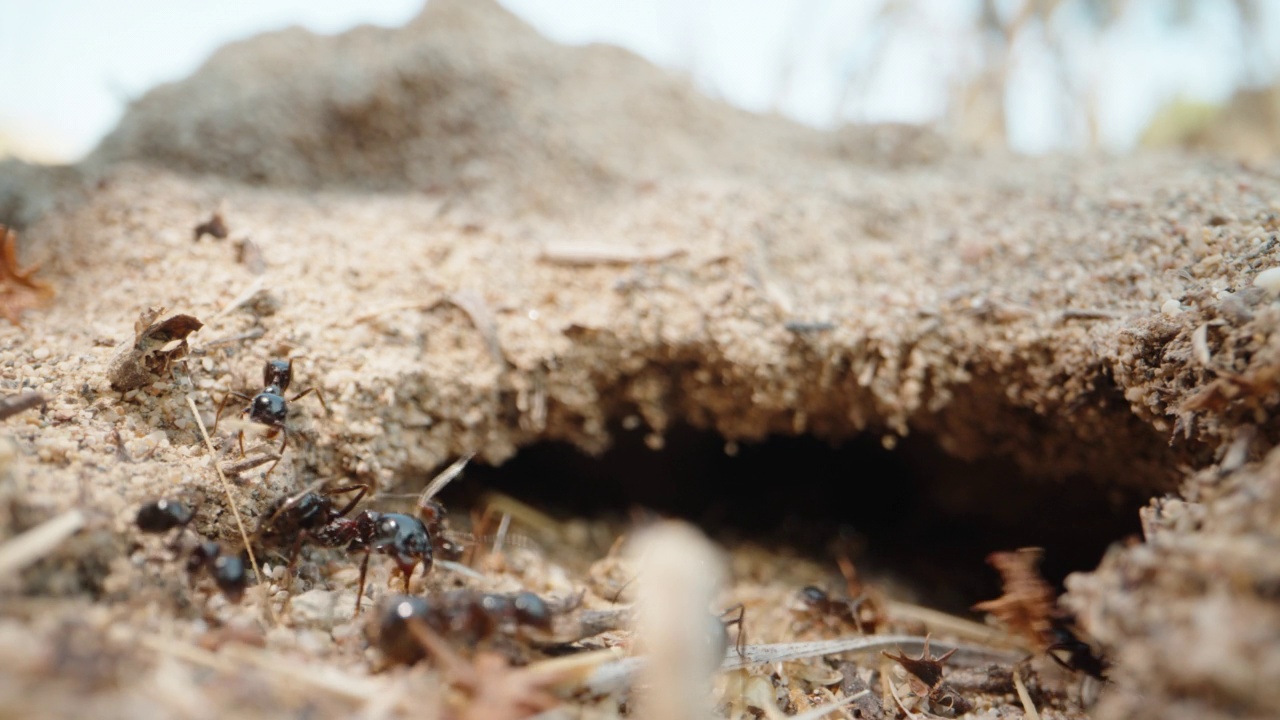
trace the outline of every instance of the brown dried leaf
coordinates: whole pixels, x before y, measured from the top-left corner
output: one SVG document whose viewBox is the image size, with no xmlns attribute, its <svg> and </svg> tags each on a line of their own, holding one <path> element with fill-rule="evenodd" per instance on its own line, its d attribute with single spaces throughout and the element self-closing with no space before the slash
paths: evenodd
<svg viewBox="0 0 1280 720">
<path fill-rule="evenodd" d="M 216 239 L 223 239 L 227 238 L 229 234 L 229 230 L 223 218 L 220 213 L 214 213 L 211 218 L 207 221 L 198 225 L 194 229 L 194 239 L 198 241 L 206 234 L 210 235 Z"/>
<path fill-rule="evenodd" d="M 930 638 L 926 637 L 920 658 L 907 657 L 899 647 L 899 654 L 895 656 L 887 652 L 882 652 L 885 656 L 897 662 L 930 690 L 938 687 L 942 681 L 942 668 L 946 660 L 956 652 L 955 648 L 935 658 L 930 656 L 929 643 Z"/>
<path fill-rule="evenodd" d="M 1052 641 L 1053 619 L 1056 615 L 1056 596 L 1051 586 L 1040 576 L 1037 568 L 1043 554 L 1041 548 L 1023 548 L 1013 552 L 996 552 L 988 556 L 987 561 L 1002 574 L 1004 594 L 1000 598 L 976 604 L 972 609 L 991 613 L 1004 623 L 1010 630 L 1023 636 L 1036 651 L 1044 651 Z"/>
<path fill-rule="evenodd" d="M 33 277 L 39 266 L 35 265 L 19 270 L 17 252 L 17 236 L 14 231 L 0 224 L 0 314 L 18 327 L 22 327 L 20 318 L 23 311 L 38 306 L 55 295 L 50 285 Z"/>
<path fill-rule="evenodd" d="M 154 381 L 158 375 L 168 370 L 174 361 L 186 355 L 188 350 L 186 338 L 204 325 L 196 317 L 181 314 L 175 315 L 158 322 L 155 320 L 163 313 L 163 308 L 151 308 L 141 313 L 135 324 L 135 337 L 132 343 L 122 342 L 108 368 L 108 378 L 114 390 L 126 391 L 147 385 Z"/>
</svg>

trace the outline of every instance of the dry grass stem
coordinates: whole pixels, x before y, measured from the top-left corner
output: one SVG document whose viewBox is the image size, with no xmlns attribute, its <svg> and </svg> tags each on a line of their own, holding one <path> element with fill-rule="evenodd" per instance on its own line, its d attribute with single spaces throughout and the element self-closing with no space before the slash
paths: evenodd
<svg viewBox="0 0 1280 720">
<path fill-rule="evenodd" d="M 895 600 L 886 600 L 887 613 L 895 620 L 910 620 L 925 624 L 930 631 L 943 633 L 970 640 L 979 644 L 997 646 L 1007 646 L 1015 644 L 1015 639 L 1006 632 L 986 625 L 930 608 Z"/>
<path fill-rule="evenodd" d="M 1013 671 L 1013 680 L 1015 688 L 1026 715 L 1029 720 L 1040 720 L 1040 715 L 1032 700 L 1019 672 L 1016 667 Z"/>
<path fill-rule="evenodd" d="M 633 248 L 589 242 L 557 241 L 548 243 L 542 249 L 540 259 L 549 263 L 574 266 L 586 266 L 602 264 L 630 264 L 659 262 L 687 254 L 687 249 L 681 247 Z"/>
<path fill-rule="evenodd" d="M 54 517 L 30 529 L 0 545 L 0 578 L 12 574 L 50 553 L 85 525 L 85 516 L 79 509 L 73 509 Z"/>
<path fill-rule="evenodd" d="M 250 541 L 250 537 L 231 491 L 231 486 L 217 461 L 217 455 L 208 433 L 192 396 L 187 394 L 186 399 L 206 447 L 210 455 L 210 463 L 215 470 L 220 481 L 226 497 L 228 505 L 231 509 L 256 578 L 265 586 L 268 581 L 262 574 Z M 270 600 L 270 592 L 263 592 L 264 602 L 273 624 L 278 622 L 273 604 Z"/>
</svg>

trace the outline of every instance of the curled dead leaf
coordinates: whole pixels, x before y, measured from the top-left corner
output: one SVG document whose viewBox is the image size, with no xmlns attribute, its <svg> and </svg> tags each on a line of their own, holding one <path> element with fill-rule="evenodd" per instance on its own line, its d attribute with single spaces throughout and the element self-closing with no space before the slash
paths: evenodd
<svg viewBox="0 0 1280 720">
<path fill-rule="evenodd" d="M 172 316 L 160 321 L 155 320 L 163 313 L 163 308 L 152 308 L 141 313 L 135 324 L 135 336 L 133 342 L 125 341 L 120 344 L 108 368 L 108 377 L 112 388 L 118 391 L 126 391 L 150 384 L 171 367 L 173 362 L 185 356 L 189 349 L 186 338 L 191 334 L 202 327 L 203 323 L 193 316 L 181 314 Z"/>
<path fill-rule="evenodd" d="M 50 284 L 32 277 L 40 266 L 34 265 L 22 270 L 18 267 L 17 246 L 17 237 L 16 232 L 0 224 L 0 314 L 18 327 L 22 327 L 20 320 L 22 314 L 25 310 L 38 306 L 53 297 L 55 293 Z"/>
</svg>

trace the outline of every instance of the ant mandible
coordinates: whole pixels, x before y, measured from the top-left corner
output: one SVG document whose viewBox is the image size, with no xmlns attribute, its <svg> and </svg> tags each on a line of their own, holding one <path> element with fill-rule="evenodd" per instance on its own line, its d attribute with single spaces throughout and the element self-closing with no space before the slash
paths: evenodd
<svg viewBox="0 0 1280 720">
<path fill-rule="evenodd" d="M 450 544 L 443 536 L 444 507 L 430 498 L 460 473 L 470 458 L 470 454 L 455 462 L 432 481 L 418 500 L 417 516 L 366 509 L 353 518 L 348 516 L 368 491 L 368 486 L 361 484 L 335 488 L 323 493 L 308 490 L 275 502 L 261 523 L 257 535 L 265 541 L 276 544 L 293 540 L 288 567 L 292 572 L 304 540 L 310 539 L 325 547 L 344 547 L 349 551 L 363 551 L 355 613 L 360 614 L 370 557 L 375 552 L 390 556 L 396 564 L 396 572 L 403 576 L 405 592 L 408 592 L 412 573 L 421 563 L 424 575 L 432 569 L 435 550 L 449 548 Z M 340 507 L 332 500 L 333 496 L 355 492 L 355 496 Z"/>
<path fill-rule="evenodd" d="M 224 554 L 219 543 L 201 538 L 188 557 L 187 568 L 190 578 L 202 569 L 209 574 L 223 594 L 232 602 L 240 602 L 249 583 L 244 563 L 240 556 Z M 186 530 L 194 518 L 195 511 L 186 507 L 183 503 L 168 499 L 159 499 L 147 503 L 140 507 L 135 520 L 138 529 L 149 534 L 161 534 L 175 529 Z M 171 546 L 176 552 L 181 536 L 181 531 Z"/>
<path fill-rule="evenodd" d="M 215 416 L 214 432 L 228 398 L 235 397 L 250 403 L 242 410 L 242 414 L 248 414 L 250 420 L 269 427 L 267 437 L 273 438 L 277 432 L 283 437 L 279 452 L 279 456 L 262 477 L 268 477 L 281 460 L 288 442 L 288 429 L 286 423 L 288 412 L 288 404 L 314 392 L 326 413 L 330 412 L 319 388 L 310 387 L 287 399 L 283 396 L 291 384 L 293 359 L 287 361 L 277 360 L 266 360 L 263 371 L 263 390 L 253 397 L 233 390 L 223 397 Z M 242 428 L 238 437 L 241 456 L 245 456 L 244 441 L 244 432 Z"/>
</svg>

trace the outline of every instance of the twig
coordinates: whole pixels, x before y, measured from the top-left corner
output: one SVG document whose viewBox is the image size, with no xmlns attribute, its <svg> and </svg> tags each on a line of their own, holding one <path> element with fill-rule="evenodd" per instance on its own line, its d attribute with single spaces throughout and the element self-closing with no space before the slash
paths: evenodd
<svg viewBox="0 0 1280 720">
<path fill-rule="evenodd" d="M 43 405 L 47 402 L 44 396 L 38 392 L 25 392 L 0 400 L 0 421 L 14 415 L 37 406 Z"/>
<path fill-rule="evenodd" d="M 1118 319 L 1124 316 L 1122 313 L 1105 309 L 1093 308 L 1069 308 L 1063 310 L 1061 315 L 1064 320 L 1071 319 Z"/>
<path fill-rule="evenodd" d="M 510 365 L 497 333 L 497 325 L 489 306 L 480 294 L 470 289 L 465 289 L 458 292 L 449 294 L 441 303 L 449 303 L 462 310 L 469 318 L 476 329 L 481 335 L 491 356 L 498 365 L 505 368 Z"/>
<path fill-rule="evenodd" d="M 753 645 L 745 645 L 740 652 L 734 648 L 727 652 L 721 670 L 729 670 L 759 664 L 858 651 L 864 652 L 886 650 L 901 646 L 915 649 L 922 648 L 926 639 L 922 636 L 906 635 L 880 635 L 876 636 L 853 636 L 823 641 Z M 1019 653 L 1011 653 L 977 645 L 931 641 L 936 648 L 954 649 L 961 653 L 1001 661 L 1016 661 L 1025 657 Z"/>
<path fill-rule="evenodd" d="M 259 581 L 265 583 L 265 579 L 262 574 L 246 529 L 231 491 L 230 484 L 217 461 L 216 452 L 192 396 L 188 394 L 186 400 L 192 412 L 204 442 L 210 454 L 210 461 L 218 476 L 239 530 L 255 574 Z M 269 595 L 264 586 L 264 600 L 273 624 L 279 623 Z"/>
<path fill-rule="evenodd" d="M 1013 669 L 1013 681 L 1026 716 L 1030 720 L 1040 720 L 1040 715 L 1032 700 L 1017 668 Z"/>
<path fill-rule="evenodd" d="M 573 266 L 586 266 L 602 264 L 625 264 L 652 263 L 667 260 L 687 253 L 686 249 L 678 247 L 659 247 L 650 249 L 607 245 L 599 243 L 562 241 L 547 243 L 540 252 L 540 259 L 549 263 Z"/>
<path fill-rule="evenodd" d="M 887 614 L 896 619 L 905 619 L 917 621 L 924 624 L 932 631 L 939 631 L 985 645 L 995 645 L 1016 646 L 1019 642 L 1006 632 L 989 626 L 942 612 L 934 609 L 900 601 L 890 600 L 886 604 Z"/>
<path fill-rule="evenodd" d="M 224 307 L 214 315 L 214 318 L 224 316 L 250 301 L 260 292 L 265 288 L 265 281 L 263 277 L 258 277 L 243 291 L 233 299 Z"/>
<path fill-rule="evenodd" d="M 207 348 L 230 344 L 238 342 L 260 338 L 265 334 L 265 330 L 260 327 L 256 327 L 247 331 L 233 335 L 217 338 L 201 344 L 200 349 L 202 350 Z"/>
<path fill-rule="evenodd" d="M 281 459 L 281 455 L 272 453 L 266 453 L 236 462 L 228 464 L 223 468 L 223 472 L 228 476 L 237 476 L 247 471 L 267 463 Z"/>
<path fill-rule="evenodd" d="M 17 571 L 47 554 L 80 529 L 85 524 L 85 517 L 79 509 L 72 509 L 32 528 L 0 545 L 0 578 Z"/>
</svg>

